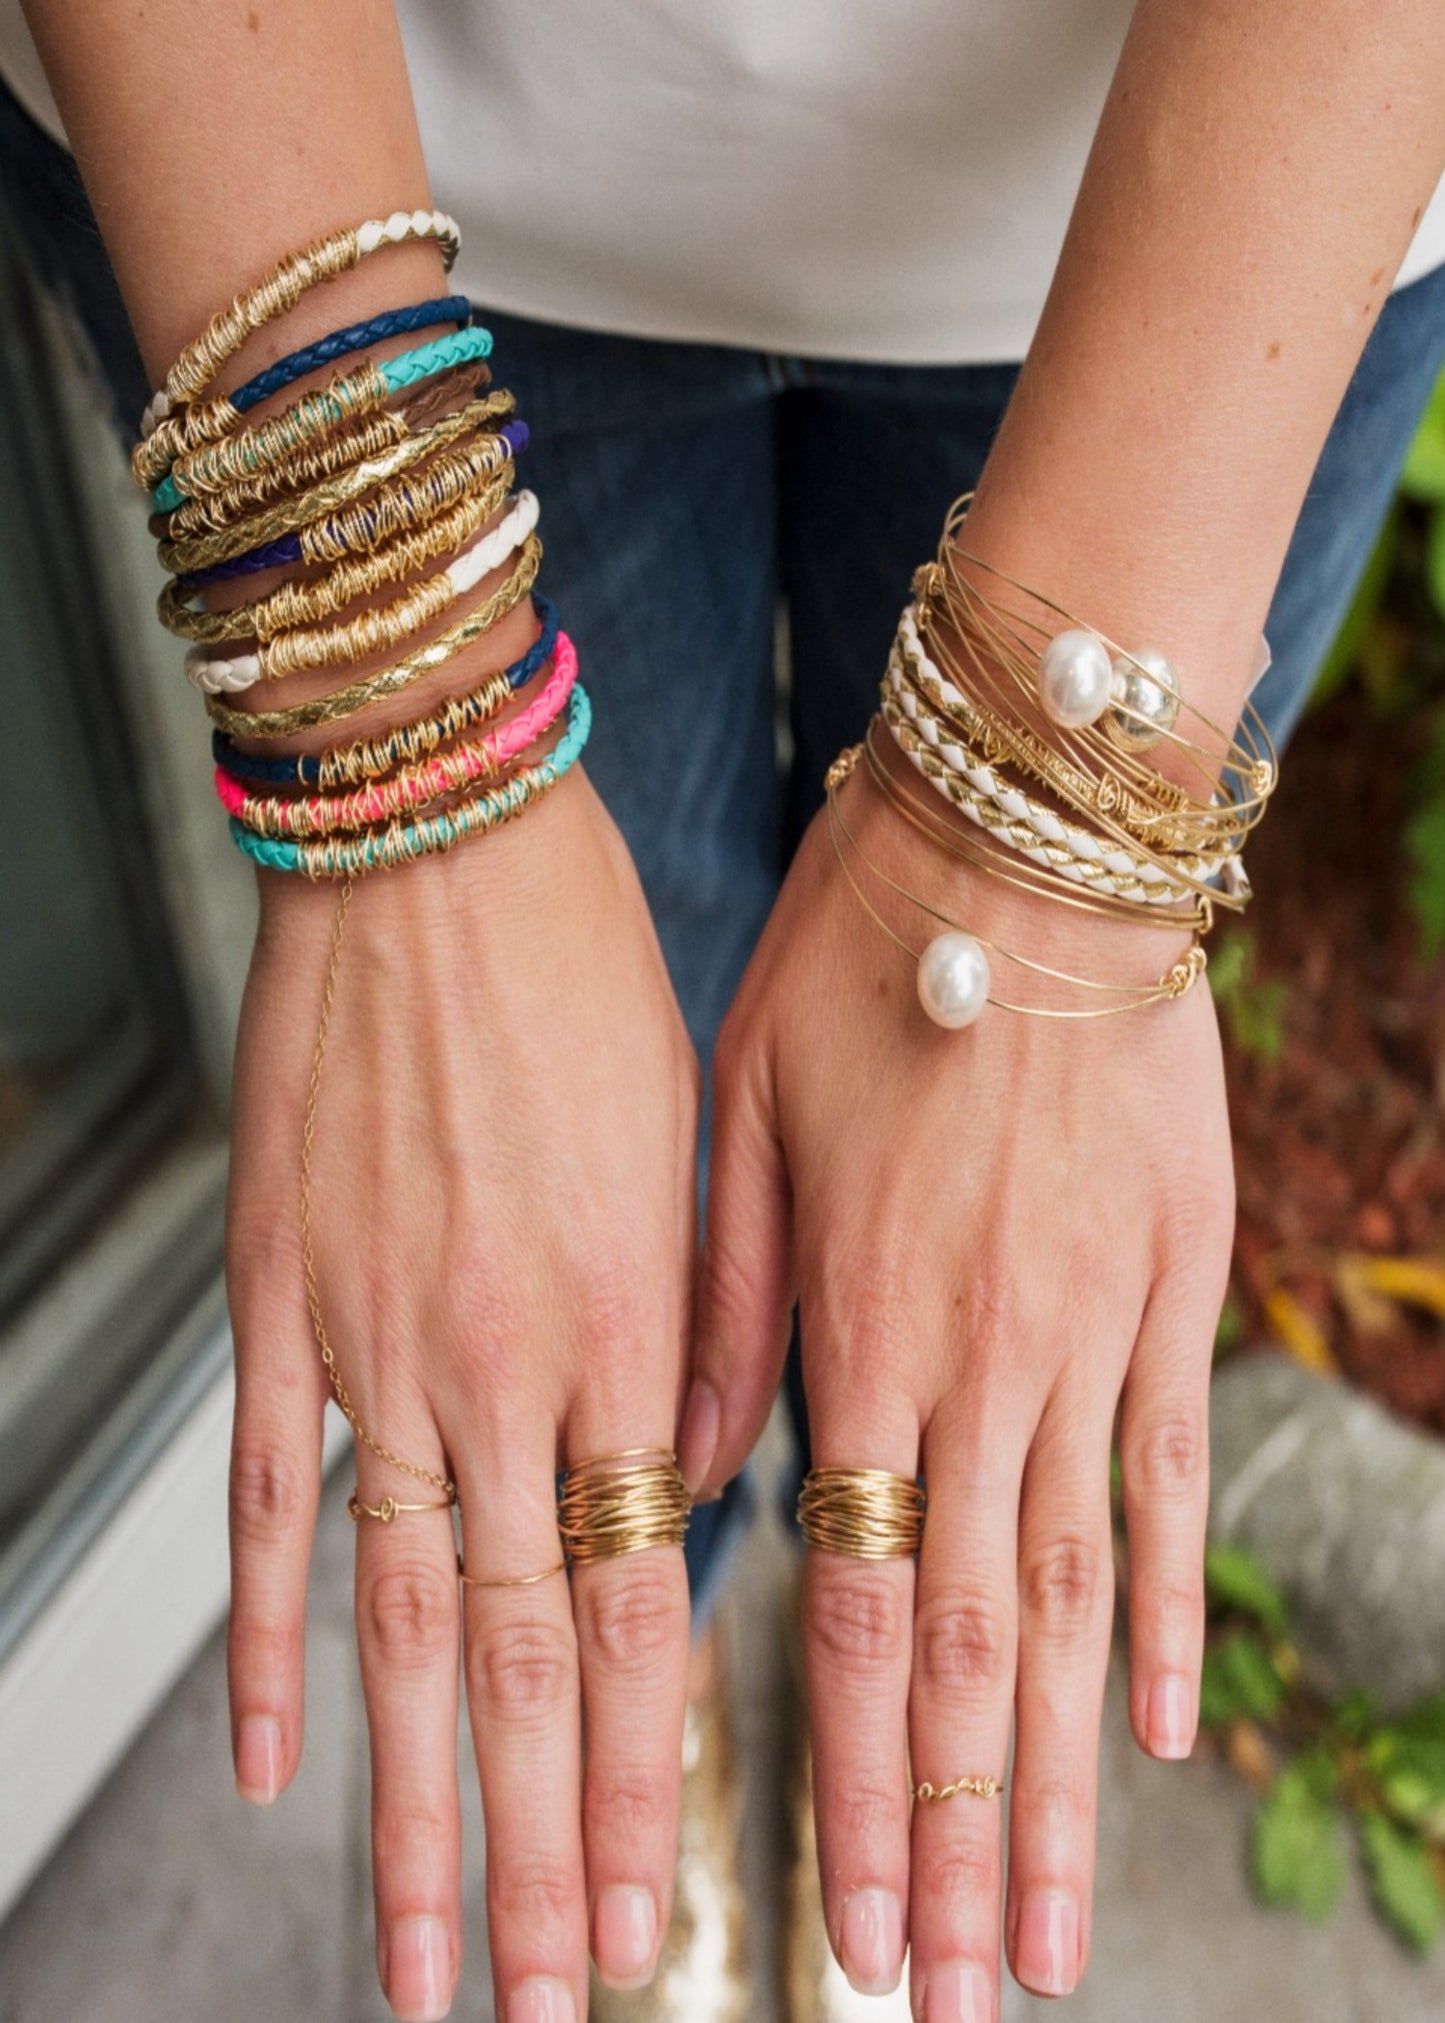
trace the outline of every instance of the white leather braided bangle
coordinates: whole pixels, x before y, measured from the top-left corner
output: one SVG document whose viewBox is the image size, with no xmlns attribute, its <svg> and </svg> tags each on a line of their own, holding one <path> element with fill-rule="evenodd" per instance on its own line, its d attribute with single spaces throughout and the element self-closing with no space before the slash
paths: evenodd
<svg viewBox="0 0 1445 2023">
<path fill-rule="evenodd" d="M 501 522 L 442 570 L 375 615 L 380 620 L 418 596 L 426 600 L 422 623 L 434 619 L 524 545 L 538 523 L 540 508 L 536 495 L 526 489 L 517 495 L 513 508 Z M 270 666 L 273 642 L 264 643 L 257 652 L 234 656 L 208 656 L 202 648 L 191 648 L 186 657 L 185 674 L 193 686 L 208 694 L 239 694 L 261 681 L 275 677 Z M 281 676 L 360 657 L 362 651 L 336 652 L 336 640 L 345 628 L 323 627 L 310 636 L 311 652 L 307 651 L 308 634 L 281 634 L 290 649 Z M 439 598 L 431 586 L 445 586 L 447 595 Z"/>
</svg>

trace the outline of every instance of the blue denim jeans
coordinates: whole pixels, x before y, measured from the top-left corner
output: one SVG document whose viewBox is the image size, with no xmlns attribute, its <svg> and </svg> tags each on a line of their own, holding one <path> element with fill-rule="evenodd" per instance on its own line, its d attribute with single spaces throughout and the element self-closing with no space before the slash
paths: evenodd
<svg viewBox="0 0 1445 2023">
<path fill-rule="evenodd" d="M 976 481 L 1019 370 L 1015 363 L 928 369 L 771 356 L 727 347 L 644 341 L 545 325 L 484 309 L 501 378 L 516 388 L 533 432 L 526 478 L 543 499 L 547 585 L 577 643 L 597 712 L 587 767 L 634 852 L 690 1032 L 704 1061 L 803 828 L 820 802 L 824 767 L 865 725 L 912 569 L 933 550 L 946 505 Z M 1266 626 L 1275 660 L 1255 699 L 1281 746 L 1296 722 L 1390 502 L 1400 463 L 1445 357 L 1445 266 L 1388 298 L 1325 444 L 1296 528 Z M 140 368 L 94 221 L 68 156 L 0 93 L 0 189 L 44 279 L 72 302 L 129 427 L 146 399 Z M 687 1552 L 697 1614 L 704 1617 L 751 1501 L 745 1480 L 694 1516 Z M 784 703 L 775 679 L 778 612 L 788 616 L 790 678 Z M 804 1467 L 806 1426 L 795 1352 L 787 1389 Z"/>
</svg>

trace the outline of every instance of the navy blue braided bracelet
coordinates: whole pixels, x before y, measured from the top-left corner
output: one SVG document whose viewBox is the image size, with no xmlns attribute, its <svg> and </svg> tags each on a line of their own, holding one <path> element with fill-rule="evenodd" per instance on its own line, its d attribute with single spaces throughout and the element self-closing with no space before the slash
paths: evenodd
<svg viewBox="0 0 1445 2023">
<path fill-rule="evenodd" d="M 233 558 L 201 570 L 178 575 L 174 580 L 180 594 L 190 596 L 211 584 L 273 567 L 300 563 L 303 559 L 300 532 L 294 532 Z M 496 432 L 507 443 L 509 456 L 514 457 L 526 448 L 530 436 L 527 423 L 513 419 Z"/>
<path fill-rule="evenodd" d="M 251 379 L 228 397 L 236 411 L 243 413 L 304 375 L 393 335 L 427 329 L 448 321 L 466 325 L 472 318 L 472 305 L 466 296 L 457 294 L 383 312 L 364 322 L 346 326 L 281 359 Z"/>
<path fill-rule="evenodd" d="M 273 759 L 241 752 L 228 734 L 218 729 L 212 732 L 212 752 L 215 763 L 229 775 L 242 782 L 314 785 L 320 782 L 320 762 L 316 756 L 302 755 Z M 555 605 L 539 592 L 533 591 L 531 602 L 542 629 L 537 638 L 522 656 L 503 671 L 513 690 L 522 688 L 551 656 L 557 640 L 558 616 Z"/>
</svg>

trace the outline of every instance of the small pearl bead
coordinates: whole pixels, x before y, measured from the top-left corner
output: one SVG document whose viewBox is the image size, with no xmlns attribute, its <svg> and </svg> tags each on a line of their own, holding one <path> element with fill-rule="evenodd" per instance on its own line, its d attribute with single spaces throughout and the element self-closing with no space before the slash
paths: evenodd
<svg viewBox="0 0 1445 2023">
<path fill-rule="evenodd" d="M 1050 640 L 1041 655 L 1039 675 L 1040 703 L 1047 717 L 1064 728 L 1079 728 L 1096 722 L 1110 703 L 1111 657 L 1095 635 L 1082 629 L 1069 629 Z"/>
<path fill-rule="evenodd" d="M 944 932 L 927 945 L 918 961 L 917 984 L 919 999 L 929 1018 L 945 1029 L 959 1029 L 970 1025 L 986 1006 L 991 980 L 987 954 L 976 938 L 961 932 Z"/>
<path fill-rule="evenodd" d="M 1138 753 L 1159 744 L 1162 732 L 1174 729 L 1181 707 L 1179 675 L 1169 660 L 1158 650 L 1146 646 L 1131 656 L 1119 655 L 1112 664 L 1112 696 L 1114 705 L 1125 705 L 1132 715 L 1116 706 L 1110 708 L 1104 724 L 1105 733 L 1119 749 Z"/>
</svg>

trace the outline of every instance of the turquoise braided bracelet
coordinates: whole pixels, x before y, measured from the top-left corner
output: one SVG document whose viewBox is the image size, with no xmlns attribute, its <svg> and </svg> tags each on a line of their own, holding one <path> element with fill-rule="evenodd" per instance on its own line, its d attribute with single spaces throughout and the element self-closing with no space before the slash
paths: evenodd
<svg viewBox="0 0 1445 2023">
<path fill-rule="evenodd" d="M 233 842 L 252 860 L 265 868 L 317 877 L 345 878 L 445 851 L 470 836 L 482 834 L 521 814 L 530 804 L 557 783 L 579 759 L 590 733 L 592 712 L 589 698 L 579 683 L 572 689 L 566 730 L 554 749 L 539 763 L 519 769 L 509 779 L 437 815 L 410 824 L 389 826 L 376 834 L 300 843 L 257 836 L 233 816 L 228 824 Z"/>
<path fill-rule="evenodd" d="M 476 326 L 453 332 L 378 363 L 370 361 L 370 368 L 381 380 L 389 397 L 457 365 L 485 360 L 493 349 L 491 333 Z M 305 397 L 308 436 L 347 418 L 347 402 L 326 389 Z M 188 495 L 172 474 L 167 476 L 152 492 L 152 504 L 157 511 L 172 512 Z"/>
</svg>

